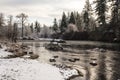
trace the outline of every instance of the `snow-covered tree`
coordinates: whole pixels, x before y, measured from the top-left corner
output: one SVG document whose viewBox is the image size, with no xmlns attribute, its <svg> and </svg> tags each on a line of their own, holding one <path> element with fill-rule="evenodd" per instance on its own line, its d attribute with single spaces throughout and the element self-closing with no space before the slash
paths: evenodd
<svg viewBox="0 0 120 80">
<path fill-rule="evenodd" d="M 66 14 L 63 12 L 62 18 L 60 26 L 60 29 L 61 33 L 65 32 L 65 31 L 67 28 L 67 21 Z"/>
<path fill-rule="evenodd" d="M 53 24 L 54 23 L 52 28 L 55 33 L 57 33 L 59 28 L 58 27 L 57 21 L 55 17 Z"/>
<path fill-rule="evenodd" d="M 38 36 L 38 33 L 40 33 L 40 28 L 41 30 L 40 25 L 40 24 L 37 20 L 35 23 L 35 30 Z"/>
<path fill-rule="evenodd" d="M 3 26 L 5 22 L 4 21 L 4 17 L 3 13 L 0 13 L 0 27 L 2 27 Z"/>
<path fill-rule="evenodd" d="M 78 32 L 78 29 L 76 25 L 74 24 L 69 24 L 66 31 L 69 32 Z"/>
<path fill-rule="evenodd" d="M 106 24 L 106 14 L 105 14 L 107 10 L 106 0 L 95 0 L 96 5 L 95 9 L 95 13 L 96 12 L 98 17 L 97 20 L 99 24 L 99 27 L 101 27 L 101 31 L 103 31 Z"/>
<path fill-rule="evenodd" d="M 18 19 L 19 19 L 22 26 L 22 35 L 21 34 L 22 38 L 24 33 L 23 32 L 24 32 L 24 28 L 23 28 L 26 20 L 28 16 L 26 14 L 22 13 L 16 16 Z"/>
<path fill-rule="evenodd" d="M 119 39 L 120 41 L 120 0 L 110 0 L 112 3 L 112 8 L 111 15 L 112 13 L 111 18 L 111 19 L 110 23 L 111 27 L 115 32 L 117 39 Z"/>
<path fill-rule="evenodd" d="M 10 15 L 8 17 L 8 21 L 7 30 L 8 28 L 7 35 L 8 39 L 11 39 L 12 38 L 13 28 L 13 23 L 12 25 L 13 21 L 13 17 L 14 16 Z"/>
<path fill-rule="evenodd" d="M 71 12 L 70 19 L 69 20 L 69 24 L 75 24 L 76 22 L 75 17 L 73 12 Z"/>
</svg>

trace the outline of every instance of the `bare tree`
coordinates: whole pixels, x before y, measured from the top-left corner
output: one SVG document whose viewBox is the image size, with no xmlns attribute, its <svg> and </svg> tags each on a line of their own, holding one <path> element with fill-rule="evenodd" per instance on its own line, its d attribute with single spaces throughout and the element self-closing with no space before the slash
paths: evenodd
<svg viewBox="0 0 120 80">
<path fill-rule="evenodd" d="M 18 33 L 18 27 L 17 23 L 14 23 L 13 28 L 12 38 L 12 42 L 15 42 L 15 44 L 17 39 Z"/>
<path fill-rule="evenodd" d="M 4 14 L 2 13 L 0 13 L 0 37 L 4 37 L 6 34 L 6 32 L 5 29 L 6 31 L 5 27 L 3 27 L 5 23 L 4 20 Z M 4 33 L 4 34 L 3 35 L 3 33 Z"/>
<path fill-rule="evenodd" d="M 28 16 L 26 14 L 22 13 L 16 16 L 20 21 L 22 26 L 22 38 L 23 36 L 23 27 Z"/>
<path fill-rule="evenodd" d="M 13 30 L 13 24 L 12 26 L 13 17 L 14 16 L 10 15 L 8 17 L 8 28 L 7 35 L 8 39 L 11 39 Z"/>
</svg>

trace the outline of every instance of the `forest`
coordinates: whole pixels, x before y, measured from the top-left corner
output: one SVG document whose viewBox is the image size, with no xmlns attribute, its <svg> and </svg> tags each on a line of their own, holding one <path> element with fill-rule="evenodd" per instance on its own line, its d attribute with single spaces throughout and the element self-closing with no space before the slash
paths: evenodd
<svg viewBox="0 0 120 80">
<path fill-rule="evenodd" d="M 6 17 L 3 13 L 0 13 L 0 38 L 3 39 L 7 39 L 13 41 L 17 39 L 29 39 L 48 38 L 58 39 L 71 40 L 86 40 L 95 41 L 114 42 L 120 42 L 120 0 L 94 0 L 92 4 L 88 1 L 90 0 L 86 0 L 84 7 L 81 13 L 77 12 L 79 11 L 65 12 L 61 12 L 63 13 L 61 17 L 61 19 L 54 18 L 53 25 L 49 26 L 44 24 L 45 25 L 41 25 L 37 20 L 33 23 L 29 22 L 28 20 L 29 16 L 27 14 L 23 13 L 21 13 L 15 16 L 10 15 Z"/>
</svg>

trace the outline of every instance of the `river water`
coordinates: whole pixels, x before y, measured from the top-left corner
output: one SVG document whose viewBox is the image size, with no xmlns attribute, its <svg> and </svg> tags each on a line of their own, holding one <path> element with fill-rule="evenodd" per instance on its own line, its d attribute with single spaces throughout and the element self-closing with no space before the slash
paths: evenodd
<svg viewBox="0 0 120 80">
<path fill-rule="evenodd" d="M 32 51 L 33 49 L 34 53 L 39 54 L 40 57 L 39 57 L 38 61 L 43 62 L 50 64 L 62 64 L 74 67 L 74 68 L 79 69 L 79 71 L 83 73 L 83 77 L 81 78 L 77 77 L 79 78 L 70 79 L 73 80 L 120 80 L 120 52 L 118 51 L 107 50 L 104 52 L 99 51 L 99 49 L 98 48 L 90 49 L 82 49 L 68 48 L 64 48 L 65 51 L 51 51 L 47 50 L 44 48 L 44 44 L 48 42 L 21 42 L 24 44 L 30 46 L 32 46 Z M 49 59 L 53 59 L 54 56 L 58 56 L 58 58 L 56 58 L 56 62 L 49 62 Z M 71 59 L 75 59 L 75 58 L 79 59 L 79 60 L 75 62 L 69 61 Z M 98 64 L 95 66 L 92 65 L 89 63 L 93 62 L 94 61 Z"/>
</svg>

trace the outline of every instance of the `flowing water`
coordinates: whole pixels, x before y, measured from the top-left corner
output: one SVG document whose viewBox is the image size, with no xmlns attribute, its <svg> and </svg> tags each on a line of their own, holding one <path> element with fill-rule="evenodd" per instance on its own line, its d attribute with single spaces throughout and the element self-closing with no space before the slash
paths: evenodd
<svg viewBox="0 0 120 80">
<path fill-rule="evenodd" d="M 83 74 L 84 75 L 82 79 L 81 77 L 82 80 L 120 80 L 120 52 L 118 51 L 107 50 L 104 52 L 102 52 L 97 49 L 84 49 L 68 48 L 64 48 L 65 51 L 50 51 L 45 49 L 44 46 L 44 44 L 47 42 L 23 42 L 21 43 L 25 44 L 29 46 L 32 46 L 32 51 L 33 49 L 34 53 L 39 54 L 39 56 L 40 56 L 38 60 L 41 62 L 45 62 L 49 64 L 63 64 L 74 67 L 75 68 L 80 70 Z M 54 56 L 58 56 L 58 58 L 56 58 L 56 62 L 49 62 L 49 59 L 53 59 Z M 94 61 L 98 64 L 95 66 L 94 66 L 90 64 L 93 60 Z M 70 61 L 70 59 L 76 59 L 74 58 L 80 59 L 75 62 Z M 78 77 L 76 78 L 70 80 L 79 80 L 81 79 Z"/>
</svg>

